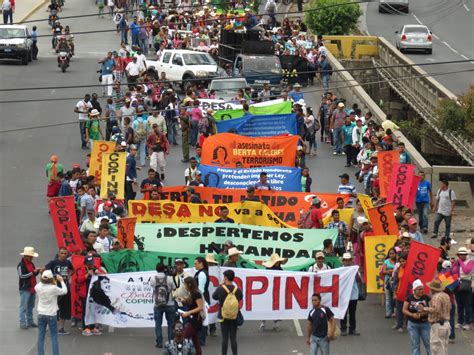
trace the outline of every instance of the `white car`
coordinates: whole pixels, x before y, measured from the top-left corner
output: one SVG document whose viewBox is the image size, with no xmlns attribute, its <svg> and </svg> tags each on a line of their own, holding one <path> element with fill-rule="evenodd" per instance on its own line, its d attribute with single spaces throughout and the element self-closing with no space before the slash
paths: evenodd
<svg viewBox="0 0 474 355">
<path fill-rule="evenodd" d="M 422 50 L 429 54 L 433 53 L 432 52 L 433 44 L 433 38 L 432 33 L 427 26 L 421 25 L 403 25 L 401 30 L 394 32 L 397 34 L 396 43 L 396 47 L 402 52 L 409 50 Z"/>
<path fill-rule="evenodd" d="M 175 81 L 191 81 L 195 79 L 200 79 L 204 82 L 209 82 L 218 75 L 218 66 L 214 59 L 207 53 L 200 52 L 189 50 L 164 50 L 160 57 L 155 61 L 147 60 L 146 62 L 147 68 L 154 68 L 158 73 L 165 72 L 168 80 Z"/>
<path fill-rule="evenodd" d="M 0 25 L 0 59 L 20 59 L 23 65 L 26 65 L 32 61 L 32 43 L 31 36 L 26 26 L 22 25 Z"/>
</svg>

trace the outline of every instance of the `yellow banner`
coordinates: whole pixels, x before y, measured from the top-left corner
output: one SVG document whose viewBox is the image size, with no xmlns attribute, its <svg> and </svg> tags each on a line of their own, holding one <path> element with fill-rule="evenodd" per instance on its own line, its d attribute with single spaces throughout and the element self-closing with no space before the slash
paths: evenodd
<svg viewBox="0 0 474 355">
<path fill-rule="evenodd" d="M 250 201 L 222 204 L 197 204 L 180 202 L 176 202 L 168 200 L 153 201 L 145 200 L 130 200 L 128 203 L 129 213 L 129 217 L 137 217 L 137 223 L 149 222 L 156 223 L 214 223 L 219 218 L 219 211 L 222 206 L 228 207 L 229 211 L 228 217 L 234 220 L 236 223 L 271 227 L 294 228 L 284 222 L 275 215 L 267 205 L 259 202 L 248 202 Z"/>
<path fill-rule="evenodd" d="M 126 166 L 126 160 L 127 152 L 114 152 L 112 153 L 102 153 L 102 176 L 103 178 L 101 184 L 101 198 L 106 199 L 109 193 L 114 193 L 117 199 L 124 199 L 125 180 Z"/>
<path fill-rule="evenodd" d="M 364 212 L 366 216 L 369 216 L 368 211 L 368 209 L 373 208 L 373 204 L 371 199 L 370 196 L 363 194 L 357 194 L 357 197 L 359 201 L 360 201 L 363 208 Z"/>
<path fill-rule="evenodd" d="M 103 158 L 103 153 L 114 152 L 115 147 L 116 143 L 109 141 L 92 141 L 92 147 L 90 159 L 89 170 L 89 175 L 95 176 L 97 184 L 101 183 L 102 164 Z"/>
<path fill-rule="evenodd" d="M 394 235 L 385 236 L 368 236 L 364 237 L 365 249 L 366 279 L 367 291 L 369 293 L 384 293 L 384 279 L 381 278 L 380 273 L 380 268 L 383 264 L 389 250 L 395 243 L 398 237 Z"/>
<path fill-rule="evenodd" d="M 354 208 L 345 208 L 343 209 L 339 209 L 340 220 L 346 223 L 347 226 L 349 227 L 350 222 L 352 215 L 354 211 Z M 326 217 L 323 220 L 324 227 L 325 227 L 332 221 L 332 217 L 331 213 L 328 213 Z"/>
</svg>

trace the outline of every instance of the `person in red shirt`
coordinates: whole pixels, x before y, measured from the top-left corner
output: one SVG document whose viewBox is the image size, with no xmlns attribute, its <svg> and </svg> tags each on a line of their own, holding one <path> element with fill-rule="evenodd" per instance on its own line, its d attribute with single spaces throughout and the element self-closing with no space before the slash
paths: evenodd
<svg viewBox="0 0 474 355">
<path fill-rule="evenodd" d="M 311 212 L 311 218 L 312 222 L 311 229 L 319 229 L 323 228 L 323 224 L 321 208 L 321 201 L 318 197 L 314 197 L 312 201 Z"/>
</svg>

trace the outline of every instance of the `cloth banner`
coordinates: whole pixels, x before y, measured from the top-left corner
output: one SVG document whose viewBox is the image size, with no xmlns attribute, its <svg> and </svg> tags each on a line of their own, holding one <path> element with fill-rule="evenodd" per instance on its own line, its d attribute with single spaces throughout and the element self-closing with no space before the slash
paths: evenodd
<svg viewBox="0 0 474 355">
<path fill-rule="evenodd" d="M 278 191 L 256 190 L 255 195 L 260 201 L 265 204 L 282 220 L 290 226 L 296 227 L 302 211 L 306 212 L 310 208 L 312 199 L 316 196 L 321 199 L 321 210 L 324 216 L 330 216 L 331 212 L 337 205 L 336 199 L 341 196 L 346 204 L 349 200 L 349 196 L 345 194 L 341 194 L 292 192 L 291 193 Z M 222 189 L 206 187 L 194 187 L 195 191 L 204 203 L 224 204 L 241 201 L 247 195 L 246 190 L 240 189 Z M 161 200 L 169 200 L 183 202 L 189 202 L 189 196 L 184 186 L 164 186 L 160 193 Z"/>
<path fill-rule="evenodd" d="M 58 248 L 65 247 L 71 252 L 73 247 L 76 246 L 82 249 L 84 248 L 83 242 L 80 235 L 77 220 L 75 200 L 73 196 L 64 196 L 62 197 L 55 197 L 50 199 L 49 208 L 51 217 L 54 227 L 57 244 Z"/>
<path fill-rule="evenodd" d="M 412 187 L 412 183 L 415 171 L 415 165 L 407 164 L 394 164 L 392 173 L 392 177 L 389 193 L 388 191 L 387 202 L 393 202 L 394 207 L 403 206 L 408 206 L 409 203 L 410 193 Z"/>
<path fill-rule="evenodd" d="M 229 223 L 209 223 L 203 224 L 193 223 L 184 225 L 180 224 L 162 224 L 138 223 L 135 228 L 135 249 L 173 253 L 179 249 L 179 253 L 200 254 L 213 253 L 216 247 L 223 250 L 225 240 L 231 240 L 238 249 L 242 251 L 244 256 L 254 261 L 265 261 L 274 253 L 278 253 L 281 257 L 289 258 L 288 265 L 295 265 L 301 263 L 301 259 L 313 258 L 315 252 L 323 249 L 323 243 L 325 239 L 331 239 L 334 243 L 338 233 L 338 229 L 288 229 L 252 226 Z"/>
<path fill-rule="evenodd" d="M 412 182 L 410 189 L 410 195 L 409 193 L 408 204 L 405 206 L 413 210 L 415 205 L 417 190 L 418 190 L 418 186 L 422 179 L 421 177 L 417 175 L 413 175 Z"/>
<path fill-rule="evenodd" d="M 242 313 L 245 320 L 265 320 L 306 319 L 311 308 L 311 297 L 313 293 L 320 293 L 322 297 L 322 304 L 330 308 L 337 319 L 343 318 L 347 309 L 358 266 L 350 266 L 317 273 L 267 270 L 244 269 L 234 268 L 235 276 L 235 283 L 242 289 L 244 297 L 241 308 Z M 133 327 L 138 328 L 155 326 L 153 291 L 150 285 L 150 280 L 156 273 L 155 271 L 130 273 L 112 274 L 101 276 L 93 276 L 91 285 L 98 280 L 104 292 L 99 299 L 95 300 L 88 296 L 86 315 L 86 324 L 98 323 L 121 328 Z M 209 271 L 210 281 L 209 291 L 211 296 L 217 286 L 222 283 L 223 279 L 222 273 L 229 268 L 219 267 L 211 267 Z M 219 306 L 213 299 L 208 311 L 209 323 L 216 323 Z M 193 273 L 189 268 L 186 272 Z"/>
<path fill-rule="evenodd" d="M 130 200 L 128 204 L 129 217 L 137 217 L 137 222 L 172 223 L 212 223 L 219 218 L 220 208 L 223 204 L 199 204 L 168 201 Z M 259 202 L 244 201 L 224 205 L 229 208 L 229 218 L 234 219 L 235 223 L 264 226 L 272 227 L 293 228 L 281 220 L 271 211 L 269 207 Z"/>
<path fill-rule="evenodd" d="M 284 114 L 290 114 L 292 110 L 292 101 L 285 101 L 282 99 L 278 99 L 276 100 L 266 101 L 259 103 L 249 105 L 249 110 L 250 114 L 255 115 L 261 115 Z M 213 116 L 217 121 L 230 119 L 244 117 L 244 112 L 241 105 L 235 105 L 240 108 L 225 110 L 219 110 L 215 112 Z"/>
<path fill-rule="evenodd" d="M 102 174 L 103 178 L 101 184 L 101 198 L 106 199 L 109 193 L 114 193 L 117 199 L 124 199 L 125 182 L 126 164 L 127 152 L 113 152 L 111 153 L 103 153 Z"/>
<path fill-rule="evenodd" d="M 368 216 L 368 210 L 371 208 L 373 208 L 373 204 L 371 199 L 370 196 L 363 194 L 357 194 L 357 198 L 360 202 L 366 216 Z"/>
<path fill-rule="evenodd" d="M 272 167 L 244 168 L 227 168 L 203 165 L 201 164 L 198 170 L 202 172 L 202 179 L 207 187 L 241 189 L 245 189 L 249 186 L 255 185 L 259 180 L 260 172 L 267 172 L 267 180 L 273 190 L 280 191 L 301 192 L 301 168 L 280 167 L 276 166 Z"/>
<path fill-rule="evenodd" d="M 204 257 L 206 254 L 190 254 L 178 252 L 173 252 L 169 253 L 160 251 L 147 251 L 122 249 L 118 251 L 113 251 L 101 254 L 102 262 L 108 273 L 118 273 L 144 271 L 155 271 L 157 263 L 163 263 L 169 270 L 173 270 L 175 263 L 175 259 L 182 259 L 186 267 L 192 267 L 194 259 L 200 256 Z M 297 264 L 293 262 L 282 265 L 283 270 L 290 271 L 308 271 L 309 267 L 315 264 L 315 259 L 303 259 Z M 255 262 L 244 256 L 240 256 L 237 262 L 237 267 L 241 268 L 262 269 L 266 268 L 261 265 L 261 261 Z M 341 258 L 326 256 L 324 262 L 333 269 L 342 266 Z M 223 254 L 214 254 L 216 261 L 222 266 L 227 259 L 227 256 Z"/>
<path fill-rule="evenodd" d="M 342 209 L 338 209 L 340 218 L 341 222 L 342 220 L 348 227 L 350 224 L 350 222 L 355 209 L 353 208 L 346 208 Z M 324 216 L 323 221 L 324 226 L 327 226 L 332 220 L 332 210 L 331 210 Z"/>
<path fill-rule="evenodd" d="M 134 241 L 135 229 L 137 218 L 135 217 L 128 217 L 124 218 L 120 218 L 116 224 L 117 232 L 117 238 L 120 242 L 123 248 L 133 250 L 134 248 Z"/>
<path fill-rule="evenodd" d="M 406 262 L 405 271 L 399 285 L 396 296 L 399 301 L 404 301 L 408 293 L 412 293 L 412 282 L 419 278 L 425 286 L 425 294 L 429 294 L 430 291 L 426 284 L 432 280 L 437 270 L 437 266 L 440 255 L 440 249 L 429 245 L 412 240 L 411 243 L 407 261 Z"/>
<path fill-rule="evenodd" d="M 70 277 L 71 283 L 70 287 L 71 297 L 71 316 L 75 318 L 82 319 L 83 309 L 82 302 L 78 296 L 79 290 L 79 286 L 77 282 L 77 273 L 73 272 Z M 71 262 L 75 271 L 84 264 L 84 260 L 85 256 L 72 254 L 71 258 Z M 93 257 L 95 267 L 99 268 L 101 264 L 101 258 L 97 257 Z"/>
<path fill-rule="evenodd" d="M 390 189 L 392 173 L 394 164 L 399 164 L 400 160 L 399 151 L 395 150 L 389 151 L 381 151 L 377 152 L 378 160 L 378 165 L 380 184 L 380 196 L 383 198 L 387 198 Z"/>
<path fill-rule="evenodd" d="M 297 129 L 296 114 L 292 113 L 291 114 L 269 115 L 245 115 L 244 117 L 222 121 L 217 121 L 216 125 L 218 133 L 225 133 L 235 129 L 235 133 L 243 136 L 256 137 L 265 137 L 276 136 L 284 134 L 290 134 L 295 135 L 298 133 Z"/>
<path fill-rule="evenodd" d="M 203 146 L 201 164 L 207 165 L 231 167 L 236 167 L 237 162 L 241 162 L 243 167 L 276 166 L 282 166 L 295 167 L 296 150 L 299 139 L 299 136 L 280 136 L 256 138 L 246 137 L 229 133 L 221 133 L 208 137 L 205 141 Z"/>
<path fill-rule="evenodd" d="M 101 183 L 102 169 L 103 154 L 105 153 L 114 152 L 115 147 L 117 143 L 110 141 L 101 141 L 97 140 L 92 142 L 92 146 L 89 167 L 89 176 L 95 176 L 95 180 L 99 185 Z"/>
<path fill-rule="evenodd" d="M 368 215 L 374 231 L 375 235 L 398 235 L 398 226 L 394 214 L 393 203 L 389 203 L 368 209 Z"/>
<path fill-rule="evenodd" d="M 367 236 L 364 238 L 365 252 L 366 283 L 367 293 L 384 293 L 384 282 L 385 280 L 380 277 L 380 267 L 382 266 L 390 248 L 394 245 L 397 240 L 397 235 L 391 235 L 389 236 L 383 235 L 381 236 Z"/>
</svg>

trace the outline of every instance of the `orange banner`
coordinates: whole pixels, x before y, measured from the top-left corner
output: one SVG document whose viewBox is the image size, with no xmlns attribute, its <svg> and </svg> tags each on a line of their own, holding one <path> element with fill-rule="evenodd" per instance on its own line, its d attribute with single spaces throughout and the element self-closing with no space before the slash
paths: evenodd
<svg viewBox="0 0 474 355">
<path fill-rule="evenodd" d="M 205 141 L 203 146 L 201 163 L 205 165 L 215 166 L 236 167 L 237 162 L 241 162 L 243 167 L 282 166 L 294 167 L 297 144 L 300 136 L 279 136 L 254 138 L 228 133 L 223 133 L 210 136 Z"/>
<path fill-rule="evenodd" d="M 378 160 L 378 164 L 380 184 L 380 197 L 386 198 L 388 194 L 390 188 L 392 172 L 394 164 L 399 164 L 400 160 L 399 153 L 396 149 L 391 151 L 381 151 L 377 152 Z"/>
<path fill-rule="evenodd" d="M 393 205 L 392 203 L 385 204 L 376 207 L 368 209 L 369 216 L 373 229 L 375 235 L 398 235 L 398 227 L 395 219 Z"/>
<path fill-rule="evenodd" d="M 302 211 L 307 212 L 311 204 L 312 198 L 316 196 L 322 200 L 321 209 L 324 216 L 330 216 L 331 211 L 337 207 L 337 197 L 343 197 L 345 205 L 348 201 L 350 196 L 341 194 L 321 193 L 287 192 L 276 191 L 256 190 L 255 195 L 259 201 L 265 204 L 284 222 L 296 228 Z M 195 191 L 203 202 L 214 204 L 223 204 L 241 201 L 247 195 L 245 190 L 241 189 L 225 189 L 202 187 L 194 187 Z M 182 186 L 172 186 L 168 187 L 163 187 L 161 193 L 161 199 L 183 202 L 188 202 L 189 198 L 186 192 L 186 187 Z"/>
<path fill-rule="evenodd" d="M 133 250 L 134 248 L 135 224 L 136 226 L 137 218 L 135 217 L 128 217 L 126 218 L 122 218 L 117 221 L 117 238 L 120 242 L 124 249 L 128 249 Z"/>
<path fill-rule="evenodd" d="M 97 184 L 100 184 L 101 180 L 102 168 L 102 153 L 114 152 L 116 144 L 115 142 L 107 141 L 93 141 L 90 159 L 89 172 L 89 176 L 95 176 Z"/>
</svg>

